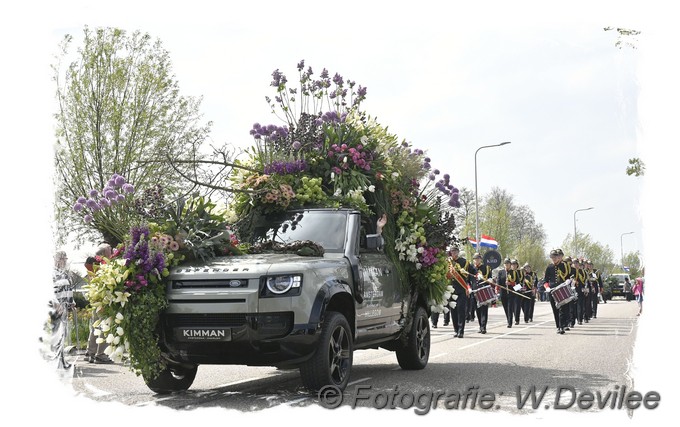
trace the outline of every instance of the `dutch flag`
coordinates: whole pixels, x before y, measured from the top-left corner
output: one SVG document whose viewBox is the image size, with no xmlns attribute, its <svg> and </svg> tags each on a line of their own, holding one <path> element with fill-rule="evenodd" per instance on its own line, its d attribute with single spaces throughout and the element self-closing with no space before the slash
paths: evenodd
<svg viewBox="0 0 680 427">
<path fill-rule="evenodd" d="M 497 249 L 498 247 L 498 242 L 490 236 L 482 234 L 481 237 L 480 242 L 480 246 L 483 247 L 487 247 L 493 249 Z M 469 242 L 474 246 L 478 245 L 475 239 L 476 238 L 468 238 Z"/>
</svg>

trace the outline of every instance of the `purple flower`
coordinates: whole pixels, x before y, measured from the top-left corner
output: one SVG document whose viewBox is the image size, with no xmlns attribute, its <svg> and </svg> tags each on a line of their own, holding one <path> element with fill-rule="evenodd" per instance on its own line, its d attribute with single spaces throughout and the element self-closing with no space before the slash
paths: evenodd
<svg viewBox="0 0 680 427">
<path fill-rule="evenodd" d="M 342 86 L 344 82 L 342 76 L 341 76 L 337 73 L 336 73 L 333 78 L 333 81 L 336 85 L 341 86 Z"/>
<path fill-rule="evenodd" d="M 428 157 L 427 156 L 424 160 L 424 162 L 429 163 L 431 162 L 431 159 Z M 417 150 L 420 152 L 417 154 L 422 154 L 422 150 Z"/>
<path fill-rule="evenodd" d="M 130 193 L 134 192 L 134 186 L 131 184 L 127 183 L 122 186 L 122 190 L 126 193 Z"/>
<path fill-rule="evenodd" d="M 295 150 L 299 150 L 301 146 L 301 143 L 298 141 L 294 141 L 292 145 L 292 148 Z"/>
<path fill-rule="evenodd" d="M 105 198 L 101 198 L 99 201 L 99 205 L 102 207 L 106 207 L 110 206 L 110 204 L 109 200 Z"/>
<path fill-rule="evenodd" d="M 98 196 L 98 191 L 93 189 L 92 188 L 89 192 L 89 196 L 92 198 L 94 198 Z"/>
<path fill-rule="evenodd" d="M 116 201 L 118 202 L 122 202 L 125 201 L 125 196 L 121 194 L 120 194 L 116 197 Z"/>
<path fill-rule="evenodd" d="M 81 196 L 77 199 L 77 203 L 80 203 L 81 205 L 86 203 L 86 198 Z"/>
<path fill-rule="evenodd" d="M 459 197 L 458 193 L 453 193 L 450 198 L 448 202 L 449 206 L 456 208 L 460 207 Z"/>
<path fill-rule="evenodd" d="M 425 162 L 422 167 L 424 168 L 422 169 L 428 170 L 432 167 L 431 166 L 429 162 Z"/>
<path fill-rule="evenodd" d="M 112 200 L 117 198 L 118 194 L 115 190 L 110 189 L 106 191 L 105 190 L 104 195 L 107 199 Z"/>
<path fill-rule="evenodd" d="M 83 209 L 83 205 L 80 203 L 76 203 L 75 205 L 74 203 L 73 209 L 75 212 L 79 212 Z"/>
<path fill-rule="evenodd" d="M 84 222 L 86 223 L 90 223 L 93 219 L 93 217 L 89 214 L 88 214 L 84 216 Z"/>
<path fill-rule="evenodd" d="M 114 182 L 117 187 L 122 187 L 126 182 L 125 178 L 121 177 L 123 176 L 119 176 L 117 177 L 116 177 Z"/>
<path fill-rule="evenodd" d="M 302 71 L 304 68 L 304 60 L 301 60 L 297 65 L 297 67 L 298 71 Z"/>
<path fill-rule="evenodd" d="M 432 172 L 436 175 L 439 175 L 440 173 L 441 172 L 437 169 L 436 169 Z"/>
<path fill-rule="evenodd" d="M 360 85 L 357 93 L 359 97 L 365 97 L 367 92 L 367 88 Z"/>
<path fill-rule="evenodd" d="M 275 87 L 279 87 L 287 82 L 287 80 L 286 76 L 277 69 L 272 73 L 273 82 L 272 80 L 271 86 Z"/>
<path fill-rule="evenodd" d="M 87 207 L 92 210 L 95 210 L 96 206 L 97 208 L 97 203 L 95 200 L 89 199 L 86 202 Z"/>
<path fill-rule="evenodd" d="M 436 178 L 434 173 L 430 173 L 428 177 L 431 181 L 434 181 Z"/>
</svg>

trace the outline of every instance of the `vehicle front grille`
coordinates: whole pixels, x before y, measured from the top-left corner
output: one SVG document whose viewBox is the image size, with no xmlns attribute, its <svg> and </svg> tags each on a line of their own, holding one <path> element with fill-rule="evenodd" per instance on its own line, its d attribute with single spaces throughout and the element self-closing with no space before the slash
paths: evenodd
<svg viewBox="0 0 680 427">
<path fill-rule="evenodd" d="M 174 314 L 166 315 L 166 319 L 168 326 L 173 327 L 200 326 L 213 326 L 236 327 L 243 326 L 246 322 L 246 314 L 242 313 L 207 313 L 205 314 Z"/>
</svg>

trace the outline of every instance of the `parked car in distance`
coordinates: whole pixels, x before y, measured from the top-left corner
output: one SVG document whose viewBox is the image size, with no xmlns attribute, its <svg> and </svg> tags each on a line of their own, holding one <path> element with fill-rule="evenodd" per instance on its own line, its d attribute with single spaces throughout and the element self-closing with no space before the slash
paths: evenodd
<svg viewBox="0 0 680 427">
<path fill-rule="evenodd" d="M 627 301 L 631 301 L 633 299 L 632 292 L 632 282 L 629 274 L 625 273 L 619 273 L 610 275 L 612 282 L 617 281 L 611 285 L 612 298 L 618 296 L 625 297 Z"/>
</svg>

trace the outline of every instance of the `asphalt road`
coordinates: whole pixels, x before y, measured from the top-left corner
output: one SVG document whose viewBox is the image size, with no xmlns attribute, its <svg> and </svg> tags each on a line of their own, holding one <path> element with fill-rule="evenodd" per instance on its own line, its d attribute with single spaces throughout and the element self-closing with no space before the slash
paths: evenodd
<svg viewBox="0 0 680 427">
<path fill-rule="evenodd" d="M 603 404 L 606 410 L 624 386 L 630 391 L 635 383 L 629 373 L 638 320 L 636 303 L 617 299 L 600 305 L 598 317 L 587 324 L 578 325 L 564 335 L 557 335 L 549 302 L 537 303 L 533 321 L 507 328 L 502 308 L 491 308 L 487 335 L 478 334 L 476 323 L 468 323 L 464 339 L 453 338 L 453 329 L 449 326 L 431 330 L 432 342 L 428 366 L 422 371 L 404 371 L 399 368 L 394 354 L 385 350 L 367 350 L 355 352 L 352 374 L 342 402 L 343 406 L 394 406 L 427 412 L 426 407 L 435 410 L 458 408 L 469 410 L 474 401 L 474 410 L 507 413 L 533 413 L 569 403 L 573 395 L 580 396 L 591 391 L 595 401 L 589 409 L 579 408 L 577 402 L 569 406 L 569 411 L 602 411 L 598 407 L 609 392 L 609 400 Z M 188 391 L 171 395 L 155 395 L 127 366 L 90 364 L 79 358 L 68 381 L 77 394 L 96 401 L 118 402 L 130 406 L 161 406 L 182 410 L 213 407 L 234 409 L 245 412 L 259 411 L 283 405 L 290 407 L 324 406 L 330 403 L 303 389 L 297 370 L 279 370 L 267 367 L 222 366 L 206 365 L 200 366 L 194 383 Z M 522 405 L 518 403 L 533 386 L 536 390 L 537 402 L 533 408 L 531 398 Z M 545 390 L 543 400 L 537 398 Z M 456 393 L 463 395 L 456 401 Z"/>
</svg>

